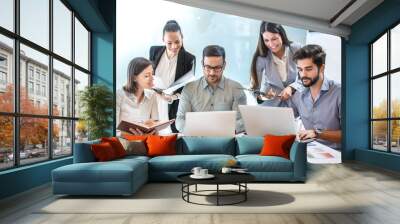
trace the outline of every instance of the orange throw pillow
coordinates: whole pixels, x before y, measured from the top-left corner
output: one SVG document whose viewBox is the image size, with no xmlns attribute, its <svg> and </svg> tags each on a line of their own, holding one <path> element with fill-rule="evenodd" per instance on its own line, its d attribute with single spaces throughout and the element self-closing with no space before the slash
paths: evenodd
<svg viewBox="0 0 400 224">
<path fill-rule="evenodd" d="M 126 155 L 126 151 L 121 143 L 117 137 L 103 137 L 101 140 L 102 143 L 105 142 L 111 143 L 110 144 L 114 150 L 115 154 L 117 157 L 118 158 L 125 157 Z"/>
<path fill-rule="evenodd" d="M 264 136 L 264 144 L 262 149 L 260 153 L 260 155 L 265 156 L 278 156 L 283 157 L 289 159 L 290 157 L 290 149 L 296 137 L 295 135 L 276 136 L 272 135 L 268 135 Z"/>
<path fill-rule="evenodd" d="M 93 144 L 91 145 L 91 149 L 97 161 L 101 161 L 99 162 L 105 161 L 109 161 L 117 158 L 117 157 L 113 148 L 111 144 L 107 142 L 103 142 L 98 144 Z"/>
<path fill-rule="evenodd" d="M 122 134 L 122 137 L 126 139 L 126 140 L 133 141 L 138 141 L 138 140 L 142 141 L 146 141 L 146 140 L 148 136 L 146 135 L 136 135 Z"/>
<path fill-rule="evenodd" d="M 152 157 L 156 156 L 167 155 L 175 155 L 176 153 L 176 145 L 177 135 L 164 136 L 150 135 L 149 134 L 146 141 L 148 149 L 148 156 Z"/>
</svg>

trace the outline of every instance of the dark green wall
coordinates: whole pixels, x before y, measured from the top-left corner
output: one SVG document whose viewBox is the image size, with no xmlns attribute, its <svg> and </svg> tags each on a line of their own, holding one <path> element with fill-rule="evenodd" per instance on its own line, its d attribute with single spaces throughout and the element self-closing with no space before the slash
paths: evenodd
<svg viewBox="0 0 400 224">
<path fill-rule="evenodd" d="M 345 119 L 344 130 L 345 137 L 343 159 L 353 159 L 392 170 L 400 170 L 400 156 L 369 150 L 370 135 L 369 110 L 370 105 L 369 90 L 370 83 L 369 82 L 369 44 L 381 34 L 394 24 L 400 22 L 400 0 L 386 0 L 351 27 L 352 31 L 348 41 L 345 44 L 345 78 L 342 86 L 344 86 L 344 95 L 345 111 L 344 115 Z"/>
</svg>

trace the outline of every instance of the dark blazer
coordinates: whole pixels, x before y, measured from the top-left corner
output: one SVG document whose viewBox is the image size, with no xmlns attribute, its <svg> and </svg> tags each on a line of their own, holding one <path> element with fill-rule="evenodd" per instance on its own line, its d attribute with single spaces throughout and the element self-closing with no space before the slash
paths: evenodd
<svg viewBox="0 0 400 224">
<path fill-rule="evenodd" d="M 182 47 L 178 53 L 177 64 L 174 81 L 178 80 L 181 77 L 191 70 L 195 70 L 195 62 L 196 64 L 195 56 L 191 54 L 184 49 L 184 47 Z M 165 52 L 166 48 L 165 46 L 152 46 L 150 50 L 149 58 L 153 63 L 155 67 L 153 68 L 156 69 L 164 52 Z M 178 109 L 179 101 L 180 100 L 175 100 L 173 103 L 168 105 L 168 107 L 169 119 L 172 119 L 176 118 L 176 114 Z M 172 123 L 171 128 L 174 133 L 178 133 L 179 132 L 176 128 L 174 123 L 173 125 Z M 175 91 L 175 93 L 179 93 L 182 91 L 183 87 Z"/>
</svg>

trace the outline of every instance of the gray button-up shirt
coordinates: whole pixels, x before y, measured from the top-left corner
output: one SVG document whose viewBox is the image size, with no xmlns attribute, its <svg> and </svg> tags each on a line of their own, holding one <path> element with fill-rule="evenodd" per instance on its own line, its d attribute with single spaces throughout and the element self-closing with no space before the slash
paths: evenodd
<svg viewBox="0 0 400 224">
<path fill-rule="evenodd" d="M 182 91 L 176 118 L 176 127 L 182 133 L 185 125 L 185 116 L 186 112 L 218 111 L 237 111 L 236 131 L 240 132 L 244 130 L 244 126 L 238 109 L 238 105 L 247 105 L 247 99 L 241 85 L 237 82 L 229 79 L 222 76 L 220 81 L 216 89 L 208 84 L 204 77 L 203 77 L 186 85 Z"/>
<path fill-rule="evenodd" d="M 290 104 L 294 111 L 296 117 L 300 116 L 301 119 L 306 130 L 318 129 L 325 130 L 341 130 L 341 85 L 334 82 L 334 81 L 324 78 L 320 93 L 314 102 L 311 95 L 310 89 L 305 87 L 303 91 L 297 91 L 290 100 Z M 318 139 L 318 141 L 328 146 L 336 149 L 340 148 L 340 144 Z"/>
</svg>

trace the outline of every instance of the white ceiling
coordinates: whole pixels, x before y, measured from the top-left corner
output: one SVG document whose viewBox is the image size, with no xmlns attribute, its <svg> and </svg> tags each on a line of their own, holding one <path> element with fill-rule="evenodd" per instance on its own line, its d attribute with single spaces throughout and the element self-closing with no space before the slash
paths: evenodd
<svg viewBox="0 0 400 224">
<path fill-rule="evenodd" d="M 227 0 L 227 2 L 238 3 L 250 5 L 256 7 L 275 10 L 289 13 L 297 15 L 305 16 L 318 19 L 322 19 L 328 21 L 348 3 L 352 0 L 253 0 L 249 1 L 243 0 Z"/>
<path fill-rule="evenodd" d="M 351 31 L 350 27 L 359 19 L 384 1 L 382 0 L 168 0 L 190 6 L 226 13 L 245 17 L 273 22 L 305 29 L 347 37 Z M 349 4 L 351 5 L 339 15 L 338 13 Z"/>
</svg>

